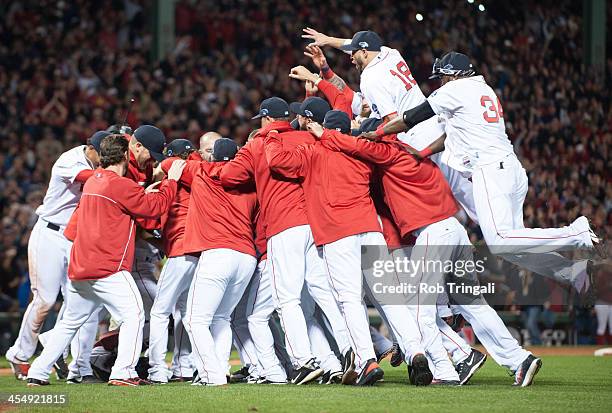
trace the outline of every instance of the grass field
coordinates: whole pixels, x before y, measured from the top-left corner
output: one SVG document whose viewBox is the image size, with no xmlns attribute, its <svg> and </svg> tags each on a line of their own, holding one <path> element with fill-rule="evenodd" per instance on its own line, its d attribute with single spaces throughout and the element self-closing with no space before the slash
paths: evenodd
<svg viewBox="0 0 612 413">
<path fill-rule="evenodd" d="M 30 389 L 10 376 L 0 376 L 0 393 L 5 398 L 10 393 L 65 393 L 68 398 L 68 405 L 61 407 L 14 407 L 0 404 L 0 411 L 19 411 L 132 412 L 346 412 L 364 412 L 425 411 L 429 413 L 440 412 L 574 412 L 597 412 L 612 411 L 612 358 L 585 356 L 544 356 L 542 368 L 533 386 L 522 389 L 511 387 L 513 379 L 490 359 L 467 386 L 453 388 L 443 387 L 418 388 L 407 385 L 405 365 L 394 369 L 384 362 L 385 382 L 370 388 L 313 385 L 301 386 L 270 386 L 238 384 L 222 388 L 197 387 L 182 383 L 134 388 L 110 388 L 105 385 L 68 385 L 53 381 L 49 387 Z M 7 361 L 1 360 L 0 368 L 8 367 Z"/>
</svg>

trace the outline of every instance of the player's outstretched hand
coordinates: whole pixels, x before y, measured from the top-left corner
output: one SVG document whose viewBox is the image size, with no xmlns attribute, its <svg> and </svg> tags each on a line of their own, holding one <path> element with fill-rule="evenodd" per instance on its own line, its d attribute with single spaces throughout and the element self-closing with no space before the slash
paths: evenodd
<svg viewBox="0 0 612 413">
<path fill-rule="evenodd" d="M 371 141 L 378 141 L 381 139 L 380 138 L 376 133 L 375 131 L 371 131 L 369 132 L 365 132 L 361 133 L 358 137 L 360 139 L 365 139 Z"/>
<path fill-rule="evenodd" d="M 308 27 L 303 30 L 304 34 L 302 34 L 302 38 L 314 40 L 309 46 L 324 46 L 332 44 L 332 38 L 309 27 Z"/>
<path fill-rule="evenodd" d="M 181 178 L 182 174 L 183 171 L 186 165 L 186 161 L 184 160 L 177 160 L 172 163 L 172 164 L 169 170 L 168 171 L 168 179 L 177 181 Z"/>
<path fill-rule="evenodd" d="M 306 81 L 305 84 L 305 90 L 308 95 L 314 95 L 318 92 L 318 88 L 314 83 L 310 81 Z"/>
<path fill-rule="evenodd" d="M 161 181 L 157 181 L 150 185 L 145 189 L 145 193 L 152 193 L 159 192 L 159 189 L 156 188 L 160 185 Z"/>
<path fill-rule="evenodd" d="M 324 67 L 328 65 L 325 57 L 321 49 L 317 46 L 307 45 L 304 55 L 311 58 L 315 66 L 320 70 Z"/>
<path fill-rule="evenodd" d="M 302 81 L 309 81 L 314 82 L 316 81 L 318 77 L 307 69 L 306 67 L 300 65 L 300 66 L 293 67 L 290 72 L 289 77 Z"/>
<path fill-rule="evenodd" d="M 318 138 L 320 138 L 323 134 L 324 130 L 322 126 L 319 123 L 315 122 L 311 122 L 307 124 L 307 130 L 313 135 Z"/>
</svg>

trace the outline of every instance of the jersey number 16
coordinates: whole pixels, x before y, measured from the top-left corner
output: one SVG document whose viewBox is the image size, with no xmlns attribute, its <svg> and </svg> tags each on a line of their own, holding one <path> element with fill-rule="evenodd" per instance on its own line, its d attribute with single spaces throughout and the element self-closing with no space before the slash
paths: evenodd
<svg viewBox="0 0 612 413">
<path fill-rule="evenodd" d="M 482 106 L 486 109 L 483 113 L 483 117 L 486 122 L 491 123 L 497 123 L 501 117 L 503 119 L 503 110 L 498 97 L 497 99 L 497 107 L 494 101 L 488 96 L 485 95 L 480 98 L 480 102 Z"/>
<path fill-rule="evenodd" d="M 396 66 L 399 73 L 392 69 L 390 71 L 391 74 L 401 80 L 404 84 L 407 91 L 411 90 L 412 86 L 417 84 L 416 80 L 413 77 L 410 70 L 407 65 L 404 61 L 400 61 Z"/>
</svg>

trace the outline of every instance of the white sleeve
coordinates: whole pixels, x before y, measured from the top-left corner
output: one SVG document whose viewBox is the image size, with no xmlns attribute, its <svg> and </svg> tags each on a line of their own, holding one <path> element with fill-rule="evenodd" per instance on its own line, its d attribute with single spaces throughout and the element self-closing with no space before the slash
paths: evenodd
<svg viewBox="0 0 612 413">
<path fill-rule="evenodd" d="M 54 165 L 52 173 L 56 174 L 59 177 L 64 181 L 70 183 L 74 183 L 76 177 L 81 171 L 85 170 L 92 169 L 87 163 L 77 160 L 61 159 Z"/>
<path fill-rule="evenodd" d="M 352 39 L 345 39 L 343 43 L 343 46 L 347 45 L 351 43 Z M 350 56 L 352 56 L 352 52 L 348 50 L 345 50 L 339 49 L 343 52 L 349 55 Z"/>
<path fill-rule="evenodd" d="M 431 107 L 435 114 L 451 114 L 461 107 L 461 102 L 457 92 L 453 86 L 453 80 L 433 92 L 427 99 Z"/>
<path fill-rule="evenodd" d="M 373 113 L 376 113 L 376 117 L 381 119 L 390 114 L 397 112 L 396 106 L 393 100 L 393 93 L 387 89 L 379 79 L 374 79 L 369 76 L 362 80 L 361 88 L 362 92 L 365 96 L 371 107 Z"/>
</svg>

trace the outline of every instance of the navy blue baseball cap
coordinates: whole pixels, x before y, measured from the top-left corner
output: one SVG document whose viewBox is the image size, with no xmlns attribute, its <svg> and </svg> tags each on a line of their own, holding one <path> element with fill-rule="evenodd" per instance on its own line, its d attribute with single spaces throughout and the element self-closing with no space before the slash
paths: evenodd
<svg viewBox="0 0 612 413">
<path fill-rule="evenodd" d="M 101 141 L 102 141 L 104 137 L 111 135 L 112 134 L 106 131 L 96 131 L 88 140 L 88 144 L 89 144 L 94 147 L 97 152 L 100 153 L 100 149 Z"/>
<path fill-rule="evenodd" d="M 260 107 L 259 113 L 251 119 L 258 119 L 267 116 L 274 118 L 284 118 L 289 116 L 289 106 L 287 102 L 283 99 L 278 97 L 272 97 L 262 101 Z"/>
<path fill-rule="evenodd" d="M 162 131 L 157 127 L 150 125 L 142 125 L 134 131 L 133 135 L 145 148 L 149 150 L 151 157 L 157 161 L 161 161 L 165 158 L 163 154 L 166 139 Z"/>
<path fill-rule="evenodd" d="M 375 131 L 380 124 L 382 123 L 382 119 L 374 118 L 367 118 L 362 121 L 359 128 L 357 129 L 352 129 L 351 134 L 351 135 L 356 136 L 358 136 L 366 132 Z"/>
<path fill-rule="evenodd" d="M 451 76 L 472 76 L 475 72 L 473 65 L 471 64 L 468 56 L 464 54 L 452 51 L 442 57 L 442 59 L 436 58 L 432 68 L 432 74 L 428 79 L 432 79 L 440 77 L 444 75 Z"/>
<path fill-rule="evenodd" d="M 236 143 L 232 139 L 226 138 L 220 138 L 215 141 L 213 147 L 213 151 L 212 155 L 214 161 L 228 161 L 234 158 L 238 151 L 238 147 Z"/>
<path fill-rule="evenodd" d="M 195 151 L 196 149 L 192 142 L 186 139 L 175 139 L 168 144 L 164 149 L 163 154 L 168 157 L 177 156 Z"/>
<path fill-rule="evenodd" d="M 290 111 L 297 114 L 307 117 L 313 120 L 318 123 L 322 123 L 324 119 L 327 112 L 331 110 L 329 103 L 325 100 L 319 97 L 308 97 L 302 102 L 295 102 L 291 103 L 290 107 Z"/>
<path fill-rule="evenodd" d="M 351 121 L 347 114 L 343 111 L 339 110 L 330 110 L 325 116 L 323 123 L 323 127 L 327 129 L 332 129 L 337 130 L 343 133 L 347 133 L 350 131 Z"/>
<path fill-rule="evenodd" d="M 341 46 L 341 50 L 348 51 L 355 51 L 363 49 L 370 51 L 380 51 L 383 44 L 382 40 L 378 34 L 372 31 L 360 31 L 355 33 L 350 43 Z"/>
</svg>

